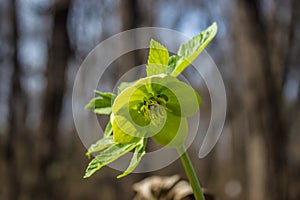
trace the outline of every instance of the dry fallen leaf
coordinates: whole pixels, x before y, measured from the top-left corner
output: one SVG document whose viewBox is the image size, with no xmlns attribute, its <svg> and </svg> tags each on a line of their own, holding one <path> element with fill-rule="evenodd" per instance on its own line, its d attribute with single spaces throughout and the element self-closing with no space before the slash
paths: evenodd
<svg viewBox="0 0 300 200">
<path fill-rule="evenodd" d="M 133 200 L 194 200 L 193 192 L 189 182 L 183 179 L 178 175 L 174 175 L 169 177 L 155 176 L 149 177 L 133 185 L 133 189 L 136 194 Z M 213 196 L 205 188 L 203 190 L 206 200 L 214 200 Z"/>
</svg>

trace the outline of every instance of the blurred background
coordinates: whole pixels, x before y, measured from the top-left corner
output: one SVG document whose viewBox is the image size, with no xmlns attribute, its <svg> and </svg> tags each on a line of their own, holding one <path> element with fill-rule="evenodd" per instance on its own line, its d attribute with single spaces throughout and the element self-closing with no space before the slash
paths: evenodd
<svg viewBox="0 0 300 200">
<path fill-rule="evenodd" d="M 82 177 L 89 161 L 85 156 L 85 149 L 75 130 L 72 116 L 71 97 L 74 78 L 83 60 L 92 49 L 103 40 L 119 32 L 138 27 L 155 26 L 173 29 L 192 37 L 204 29 L 214 21 L 218 22 L 219 32 L 207 49 L 221 72 L 226 88 L 228 109 L 224 129 L 220 139 L 211 153 L 203 159 L 198 159 L 199 146 L 193 144 L 189 150 L 202 185 L 211 190 L 217 199 L 270 200 L 300 199 L 300 72 L 300 0 L 181 0 L 177 1 L 165 0 L 148 1 L 136 0 L 111 1 L 107 0 L 0 0 L 0 199 L 6 200 L 95 199 L 108 200 L 133 198 L 132 184 L 154 174 L 166 176 L 179 174 L 185 177 L 181 163 L 177 161 L 164 169 L 149 173 L 132 174 L 122 179 L 115 178 L 120 172 L 106 167 L 87 180 Z M 109 73 L 115 76 L 103 79 L 104 85 L 113 85 L 120 76 L 134 66 L 146 63 L 148 50 L 141 50 L 124 55 L 111 65 Z M 203 85 L 198 85 L 203 101 L 201 121 L 205 129 L 210 116 L 209 95 Z M 193 72 L 188 70 L 184 72 L 192 77 Z"/>
</svg>

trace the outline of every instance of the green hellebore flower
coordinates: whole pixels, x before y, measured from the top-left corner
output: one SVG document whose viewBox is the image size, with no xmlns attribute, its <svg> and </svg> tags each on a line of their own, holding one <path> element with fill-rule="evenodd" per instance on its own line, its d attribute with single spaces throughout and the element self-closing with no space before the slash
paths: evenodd
<svg viewBox="0 0 300 200">
<path fill-rule="evenodd" d="M 188 131 L 187 117 L 195 114 L 198 110 L 201 103 L 201 98 L 194 89 L 183 82 L 172 76 L 165 74 L 159 74 L 140 79 L 131 86 L 122 91 L 116 98 L 112 107 L 112 115 L 111 119 L 113 132 L 113 138 L 115 142 L 124 144 L 140 140 L 140 138 L 145 138 L 150 137 L 160 145 L 171 147 L 177 147 L 183 143 Z"/>
<path fill-rule="evenodd" d="M 133 171 L 146 153 L 146 144 L 149 136 L 160 145 L 177 148 L 179 152 L 182 152 L 183 143 L 188 131 L 187 117 L 192 115 L 198 110 L 201 103 L 200 96 L 189 86 L 183 82 L 179 81 L 176 77 L 180 74 L 188 67 L 213 39 L 217 32 L 217 24 L 213 23 L 212 25 L 185 43 L 180 45 L 177 54 L 170 56 L 168 49 L 158 42 L 152 39 L 150 42 L 150 48 L 146 70 L 147 77 L 134 82 L 127 83 L 123 82 L 118 87 L 118 96 L 108 92 L 94 91 L 98 96 L 94 98 L 86 105 L 86 109 L 92 110 L 97 114 L 101 114 L 110 115 L 111 118 L 106 127 L 103 138 L 99 140 L 88 149 L 87 156 L 97 152 L 100 152 L 89 164 L 86 170 L 85 178 L 89 177 L 104 166 L 114 161 L 123 155 L 133 150 L 133 155 L 128 167 L 118 178 L 124 177 Z M 183 161 L 185 165 L 191 167 L 189 162 Z M 195 194 L 201 195 L 201 191 L 196 191 Z M 194 180 L 191 184 L 197 185 Z"/>
</svg>

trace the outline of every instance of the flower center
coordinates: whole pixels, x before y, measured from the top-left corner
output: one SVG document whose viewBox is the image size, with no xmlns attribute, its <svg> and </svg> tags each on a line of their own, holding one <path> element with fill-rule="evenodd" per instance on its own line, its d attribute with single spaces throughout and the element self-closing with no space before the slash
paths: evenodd
<svg viewBox="0 0 300 200">
<path fill-rule="evenodd" d="M 143 103 L 140 107 L 140 112 L 142 112 L 145 118 L 148 119 L 154 119 L 163 117 L 165 113 L 164 110 L 165 108 L 166 110 L 166 104 L 168 100 L 168 98 L 166 95 L 162 95 L 158 94 L 159 95 L 154 95 L 149 98 L 144 97 Z"/>
</svg>

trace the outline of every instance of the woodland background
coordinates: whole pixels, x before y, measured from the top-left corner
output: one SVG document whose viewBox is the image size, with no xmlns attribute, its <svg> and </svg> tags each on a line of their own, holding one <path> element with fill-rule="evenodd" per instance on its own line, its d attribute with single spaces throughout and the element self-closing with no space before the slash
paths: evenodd
<svg viewBox="0 0 300 200">
<path fill-rule="evenodd" d="M 71 106 L 71 95 L 74 78 L 81 63 L 88 53 L 100 42 L 116 33 L 137 27 L 154 26 L 169 28 L 182 32 L 191 37 L 205 28 L 215 20 L 220 27 L 217 36 L 207 49 L 219 68 L 225 83 L 228 109 L 225 126 L 220 139 L 212 152 L 201 161 L 197 156 L 199 148 L 194 145 L 189 150 L 202 184 L 213 191 L 217 199 L 228 200 L 240 199 L 244 200 L 300 200 L 300 55 L 300 0 L 191 0 L 183 1 L 159 0 L 153 1 L 131 0 L 117 1 L 101 0 L 59 0 L 0 0 L 0 199 L 6 200 L 89 199 L 129 199 L 133 197 L 132 184 L 151 175 L 172 175 L 178 173 L 185 177 L 183 169 L 179 161 L 159 171 L 141 174 L 133 174 L 119 180 L 115 178 L 119 172 L 107 167 L 89 179 L 82 178 L 88 160 L 85 156 L 85 150 L 74 128 Z M 146 63 L 147 50 L 129 53 L 112 64 L 116 77 L 121 75 L 133 66 Z M 209 118 L 209 108 L 202 107 L 204 115 L 204 121 Z M 207 92 L 202 92 L 203 100 L 210 101 Z"/>
</svg>

